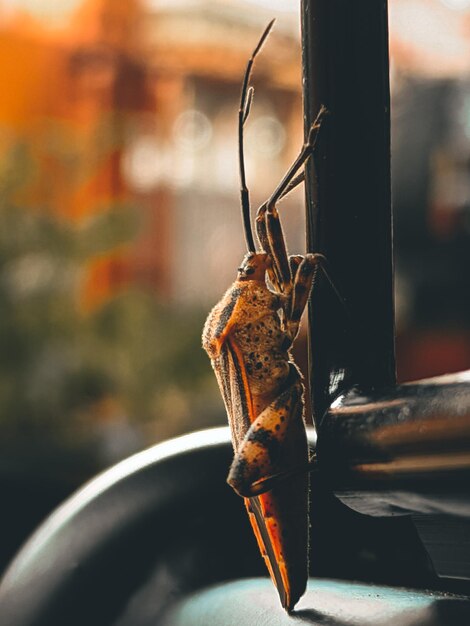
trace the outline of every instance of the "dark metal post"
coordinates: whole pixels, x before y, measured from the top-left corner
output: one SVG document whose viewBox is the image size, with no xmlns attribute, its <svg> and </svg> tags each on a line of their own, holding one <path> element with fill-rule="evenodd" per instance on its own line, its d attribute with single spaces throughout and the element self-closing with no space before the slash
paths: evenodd
<svg viewBox="0 0 470 626">
<path fill-rule="evenodd" d="M 302 0 L 302 31 L 305 131 L 309 128 L 322 104 L 331 112 L 322 130 L 316 157 L 307 172 L 307 234 L 309 251 L 324 253 L 331 267 L 332 278 L 341 294 L 345 307 L 341 305 L 326 281 L 322 281 L 314 293 L 310 313 L 311 382 L 312 403 L 317 424 L 338 392 L 354 384 L 365 390 L 395 383 L 390 181 L 390 127 L 387 0 Z"/>
<path fill-rule="evenodd" d="M 410 514 L 437 573 L 443 576 L 470 579 L 470 550 L 464 548 L 469 529 L 470 508 L 468 490 L 470 470 L 470 385 L 468 373 L 395 387 L 395 381 L 390 178 L 390 120 L 387 0 L 302 0 L 302 35 L 305 133 L 323 104 L 331 112 L 321 134 L 315 157 L 308 165 L 306 190 L 308 251 L 324 253 L 344 306 L 324 279 L 314 290 L 310 311 L 310 389 L 318 436 L 317 453 L 320 473 L 338 499 L 351 508 L 373 516 Z"/>
</svg>

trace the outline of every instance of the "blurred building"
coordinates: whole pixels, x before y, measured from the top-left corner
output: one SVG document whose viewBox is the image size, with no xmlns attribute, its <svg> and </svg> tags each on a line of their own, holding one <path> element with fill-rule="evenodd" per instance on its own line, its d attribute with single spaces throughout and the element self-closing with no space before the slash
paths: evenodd
<svg viewBox="0 0 470 626">
<path fill-rule="evenodd" d="M 236 124 L 240 84 L 248 57 L 266 21 L 248 2 L 243 12 L 236 11 L 234 3 L 178 3 L 154 8 L 134 0 L 118 3 L 107 0 L 87 0 L 63 27 L 51 29 L 24 17 L 15 18 L 3 30 L 3 81 L 8 84 L 8 74 L 14 72 L 15 98 L 2 103 L 0 124 L 19 128 L 33 136 L 39 168 L 34 185 L 27 185 L 26 193 L 33 204 L 44 204 L 44 199 L 57 214 L 78 221 L 126 200 L 134 203 L 139 216 L 140 234 L 130 247 L 97 259 L 91 266 L 82 293 L 88 307 L 98 303 L 129 281 L 147 285 L 166 298 L 189 303 L 216 298 L 231 280 L 243 250 L 238 201 L 238 174 Z M 261 202 L 273 188 L 301 141 L 300 76 L 300 52 L 295 20 L 289 19 L 278 27 L 255 71 L 256 99 L 251 121 L 247 127 L 247 169 L 255 204 Z M 56 140 L 69 146 L 49 146 Z M 302 236 L 293 242 L 303 247 Z"/>
<path fill-rule="evenodd" d="M 239 204 L 237 121 L 241 82 L 248 58 L 267 21 L 265 17 L 248 4 L 242 11 L 233 3 L 189 3 L 181 9 L 157 11 L 146 21 L 149 45 L 149 62 L 155 82 L 155 92 L 165 114 L 153 137 L 137 136 L 129 154 L 130 163 L 136 166 L 128 172 L 134 185 L 161 185 L 173 191 L 173 223 L 172 274 L 173 296 L 179 302 L 213 302 L 233 280 L 244 250 Z M 271 192 L 295 155 L 302 142 L 300 51 L 296 21 L 289 20 L 286 24 L 278 23 L 258 60 L 254 71 L 255 101 L 246 129 L 247 176 L 254 210 Z M 295 201 L 287 201 L 283 212 L 290 227 L 289 238 L 293 250 L 304 250 L 302 196 L 297 195 Z M 138 159 L 154 141 L 154 180 L 142 181 L 143 159 Z"/>
</svg>

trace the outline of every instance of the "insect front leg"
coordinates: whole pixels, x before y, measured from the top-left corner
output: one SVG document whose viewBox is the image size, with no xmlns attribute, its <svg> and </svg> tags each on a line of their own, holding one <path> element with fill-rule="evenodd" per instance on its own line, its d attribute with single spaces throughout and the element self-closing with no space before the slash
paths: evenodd
<svg viewBox="0 0 470 626">
<path fill-rule="evenodd" d="M 295 369 L 297 380 L 283 392 L 262 411 L 251 425 L 244 439 L 236 452 L 227 481 L 238 494 L 244 497 L 252 497 L 270 490 L 275 482 L 281 477 L 289 476 L 308 464 L 308 448 L 303 417 L 303 389 L 298 372 Z"/>
<path fill-rule="evenodd" d="M 270 244 L 267 231 L 265 216 L 267 208 L 267 204 L 266 203 L 258 209 L 257 215 L 258 217 L 256 224 L 258 241 L 262 250 L 266 252 L 270 251 Z M 302 170 L 289 184 L 283 193 L 281 199 L 287 195 L 301 183 L 305 181 L 305 174 Z M 274 266 L 271 271 L 270 279 L 277 292 L 281 292 L 280 279 L 275 272 Z M 293 257 L 289 257 L 289 262 L 290 264 Z M 293 269 L 291 266 L 291 276 L 293 275 L 292 271 Z"/>
<path fill-rule="evenodd" d="M 304 179 L 303 173 L 297 174 L 314 151 L 316 143 L 323 119 L 327 113 L 326 107 L 322 107 L 319 112 L 315 121 L 312 125 L 306 142 L 303 146 L 299 154 L 267 202 L 258 209 L 256 217 L 256 224 L 258 239 L 263 251 L 267 252 L 272 258 L 273 266 L 270 277 L 276 290 L 289 294 L 292 288 L 292 275 L 284 237 L 276 203 Z"/>
<path fill-rule="evenodd" d="M 325 257 L 319 253 L 309 253 L 304 256 L 299 255 L 289 258 L 293 276 L 293 285 L 292 294 L 289 305 L 289 309 L 286 314 L 286 333 L 293 343 L 298 333 L 301 318 L 315 283 L 318 273 L 318 269 L 324 265 Z"/>
</svg>

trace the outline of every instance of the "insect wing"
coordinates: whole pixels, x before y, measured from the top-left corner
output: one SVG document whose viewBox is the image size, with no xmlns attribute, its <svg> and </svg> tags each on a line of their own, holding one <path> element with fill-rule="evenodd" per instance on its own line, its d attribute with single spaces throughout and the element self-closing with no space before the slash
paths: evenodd
<svg viewBox="0 0 470 626">
<path fill-rule="evenodd" d="M 213 360 L 213 366 L 226 409 L 232 436 L 232 442 L 236 453 L 251 423 L 251 394 L 248 386 L 243 384 L 243 379 L 242 374 L 243 370 L 240 359 L 227 341 L 223 346 L 217 358 Z"/>
<path fill-rule="evenodd" d="M 258 545 L 272 579 L 278 591 L 283 607 L 289 610 L 294 606 L 305 590 L 308 574 L 308 472 L 281 481 L 269 492 L 244 500 Z M 251 424 L 255 418 L 251 405 L 251 395 L 243 362 L 235 345 L 227 340 L 213 365 L 226 408 L 232 433 L 232 438 L 236 454 Z M 300 413 L 293 423 L 298 425 L 289 438 L 288 444 L 292 449 L 291 454 L 304 458 L 308 458 L 307 441 Z M 296 410 L 302 411 L 300 403 Z"/>
</svg>

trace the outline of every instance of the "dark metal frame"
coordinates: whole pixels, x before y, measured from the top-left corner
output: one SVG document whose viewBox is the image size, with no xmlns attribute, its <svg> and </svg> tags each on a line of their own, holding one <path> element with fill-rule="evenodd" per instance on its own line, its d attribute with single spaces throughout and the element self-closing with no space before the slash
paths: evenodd
<svg viewBox="0 0 470 626">
<path fill-rule="evenodd" d="M 470 578 L 470 549 L 457 552 L 451 548 L 456 525 L 470 533 L 470 372 L 407 385 L 395 385 L 392 229 L 390 182 L 390 115 L 387 0 L 302 0 L 302 35 L 305 130 L 309 127 L 322 104 L 331 111 L 313 160 L 307 168 L 307 250 L 324 254 L 332 269 L 332 275 L 345 302 L 346 315 L 326 283 L 314 292 L 310 310 L 310 390 L 318 436 L 317 452 L 320 470 L 338 498 L 353 509 L 373 515 L 414 514 L 418 530 L 435 518 L 453 520 L 452 531 L 446 530 L 448 524 L 440 523 L 430 542 L 428 533 L 419 531 L 432 556 L 432 543 L 444 545 L 441 562 L 450 551 L 457 566 L 444 570 L 434 558 L 435 569 L 445 575 Z"/>
<path fill-rule="evenodd" d="M 330 115 L 320 138 L 315 160 L 308 167 L 307 202 L 308 251 L 324 253 L 330 264 L 335 282 L 345 301 L 348 317 L 328 293 L 328 287 L 317 290 L 310 313 L 312 370 L 310 378 L 315 413 L 318 420 L 341 388 L 352 383 L 368 388 L 395 384 L 390 179 L 390 104 L 388 74 L 387 0 L 363 0 L 359 2 L 344 0 L 302 0 L 303 28 L 304 118 L 307 130 L 322 104 L 328 108 Z"/>
</svg>

